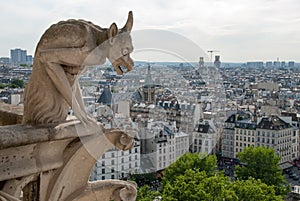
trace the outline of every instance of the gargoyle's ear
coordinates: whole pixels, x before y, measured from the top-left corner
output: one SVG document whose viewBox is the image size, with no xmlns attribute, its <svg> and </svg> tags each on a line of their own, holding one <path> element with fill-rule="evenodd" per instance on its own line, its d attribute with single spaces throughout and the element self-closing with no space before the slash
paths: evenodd
<svg viewBox="0 0 300 201">
<path fill-rule="evenodd" d="M 125 25 L 122 29 L 124 31 L 130 32 L 132 30 L 133 22 L 133 15 L 132 11 L 129 11 L 128 16 L 128 17 L 127 21 Z"/>
<path fill-rule="evenodd" d="M 114 23 L 112 23 L 108 30 L 108 39 L 110 44 L 112 45 L 114 42 L 114 38 L 118 33 L 118 28 L 116 24 Z"/>
</svg>

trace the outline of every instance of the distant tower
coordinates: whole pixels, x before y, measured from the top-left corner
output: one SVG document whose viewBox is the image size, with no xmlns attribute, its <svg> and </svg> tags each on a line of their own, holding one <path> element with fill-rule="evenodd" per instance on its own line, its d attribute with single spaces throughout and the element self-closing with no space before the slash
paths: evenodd
<svg viewBox="0 0 300 201">
<path fill-rule="evenodd" d="M 151 103 L 155 103 L 155 85 L 153 80 L 152 79 L 150 69 L 150 63 L 148 66 L 147 76 L 146 79 L 145 84 L 142 88 L 141 90 L 142 102 Z"/>
<path fill-rule="evenodd" d="M 200 57 L 199 60 L 199 67 L 201 67 L 199 68 L 204 67 L 204 57 Z"/>
<path fill-rule="evenodd" d="M 220 57 L 221 56 L 217 55 L 216 54 L 214 64 L 216 67 L 216 68 L 220 68 L 221 64 Z"/>
</svg>

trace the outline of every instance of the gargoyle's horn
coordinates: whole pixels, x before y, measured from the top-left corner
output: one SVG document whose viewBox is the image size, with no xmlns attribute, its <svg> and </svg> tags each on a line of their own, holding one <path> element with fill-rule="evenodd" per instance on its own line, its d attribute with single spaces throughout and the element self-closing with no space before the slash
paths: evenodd
<svg viewBox="0 0 300 201">
<path fill-rule="evenodd" d="M 132 11 L 129 11 L 128 16 L 128 17 L 127 21 L 125 25 L 122 29 L 122 30 L 130 32 L 132 30 L 133 22 L 133 16 Z"/>
</svg>

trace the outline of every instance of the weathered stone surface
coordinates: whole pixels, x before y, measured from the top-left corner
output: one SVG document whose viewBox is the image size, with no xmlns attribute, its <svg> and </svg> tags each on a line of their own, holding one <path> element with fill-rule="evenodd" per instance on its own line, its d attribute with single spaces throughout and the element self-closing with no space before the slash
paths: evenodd
<svg viewBox="0 0 300 201">
<path fill-rule="evenodd" d="M 77 76 L 86 70 L 87 66 L 103 64 L 108 58 L 113 65 L 118 73 L 122 74 L 123 72 L 120 66 L 125 66 L 129 72 L 133 67 L 133 61 L 130 57 L 130 54 L 133 50 L 130 34 L 133 22 L 132 12 L 129 12 L 128 19 L 125 25 L 122 29 L 118 29 L 114 22 L 109 28 L 102 28 L 89 22 L 82 20 L 72 20 L 62 21 L 53 25 L 44 33 L 39 42 L 36 49 L 34 59 L 32 75 L 26 87 L 24 97 L 24 114 L 23 123 L 33 125 L 53 123 L 61 123 L 65 121 L 68 113 L 69 107 L 71 107 L 75 115 L 83 124 L 90 125 L 95 121 L 87 114 L 83 103 Z"/>
<path fill-rule="evenodd" d="M 115 147 L 122 150 L 132 149 L 134 142 L 133 137 L 117 129 L 106 130 L 86 113 L 80 91 L 77 75 L 86 70 L 89 65 L 100 64 L 104 63 L 106 58 L 110 60 L 118 73 L 122 74 L 121 65 L 131 70 L 133 66 L 133 62 L 129 55 L 133 50 L 130 36 L 133 20 L 132 13 L 129 12 L 127 23 L 122 29 L 118 29 L 114 22 L 107 30 L 84 20 L 73 20 L 63 21 L 51 26 L 44 34 L 39 42 L 36 50 L 32 76 L 25 90 L 23 124 L 19 124 L 22 111 L 0 108 L 0 125 L 10 125 L 0 127 L 0 200 L 6 201 L 17 201 L 21 199 L 21 193 L 23 201 L 63 201 L 73 200 L 134 201 L 136 196 L 136 183 L 116 180 L 108 180 L 89 183 L 88 179 L 97 159 L 109 149 Z M 66 119 L 69 107 L 72 108 L 77 119 L 68 121 Z"/>
<path fill-rule="evenodd" d="M 22 122 L 23 112 L 23 108 L 22 106 L 18 106 L 2 103 L 0 103 L 0 126 L 11 125 L 15 124 L 19 124 Z"/>
<path fill-rule="evenodd" d="M 134 142 L 134 138 L 118 130 L 104 130 L 101 125 L 98 125 L 102 131 L 97 133 L 88 132 L 86 136 L 76 136 L 75 127 L 85 127 L 77 121 L 56 126 L 38 127 L 19 125 L 0 127 L 0 139 L 11 139 L 19 134 L 24 137 L 17 137 L 12 143 L 8 143 L 1 144 L 0 153 L 0 182 L 6 182 L 3 188 L 0 192 L 0 196 L 3 196 L 10 200 L 6 195 L 7 194 L 18 198 L 20 192 L 28 185 L 34 186 L 38 185 L 38 200 L 87 200 L 87 197 L 92 197 L 92 200 L 96 200 L 103 194 L 103 200 L 108 200 L 113 199 L 120 200 L 123 195 L 122 200 L 134 200 L 136 193 L 136 187 L 133 183 L 115 180 L 101 181 L 91 184 L 88 183 L 89 176 L 97 159 L 110 148 L 115 147 L 124 150 L 132 149 Z M 33 195 L 28 192 L 24 193 L 31 199 Z M 41 138 L 38 133 L 43 133 Z M 10 136 L 11 133 L 15 135 Z M 90 188 L 94 189 L 92 192 Z M 128 198 L 124 198 L 128 195 Z"/>
</svg>

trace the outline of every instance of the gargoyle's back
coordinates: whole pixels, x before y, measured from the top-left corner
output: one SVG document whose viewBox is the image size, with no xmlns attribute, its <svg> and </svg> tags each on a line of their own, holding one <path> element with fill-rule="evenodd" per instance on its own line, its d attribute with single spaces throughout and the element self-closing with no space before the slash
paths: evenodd
<svg viewBox="0 0 300 201">
<path fill-rule="evenodd" d="M 39 43 L 38 44 L 37 51 L 41 49 L 45 50 L 48 49 L 64 48 L 81 47 L 85 44 L 86 38 L 88 34 L 88 31 L 89 27 L 87 23 L 85 23 L 81 20 L 69 20 L 67 21 L 62 21 L 58 23 L 53 25 L 47 30 L 45 32 L 41 38 Z"/>
</svg>

